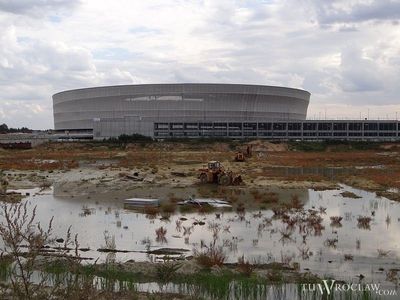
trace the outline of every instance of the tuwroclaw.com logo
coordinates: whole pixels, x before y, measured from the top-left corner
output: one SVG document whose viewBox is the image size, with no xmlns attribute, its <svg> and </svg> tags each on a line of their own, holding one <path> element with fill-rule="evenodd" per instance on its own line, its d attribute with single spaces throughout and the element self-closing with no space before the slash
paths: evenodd
<svg viewBox="0 0 400 300">
<path fill-rule="evenodd" d="M 374 293 L 380 296 L 398 296 L 397 291 L 393 289 L 383 289 L 380 284 L 370 283 L 363 284 L 359 283 L 346 283 L 338 282 L 335 280 L 322 280 L 322 283 L 306 283 L 302 284 L 302 292 L 306 293 L 307 292 L 318 292 L 322 295 L 330 295 L 335 293 L 346 292 L 369 292 Z"/>
</svg>

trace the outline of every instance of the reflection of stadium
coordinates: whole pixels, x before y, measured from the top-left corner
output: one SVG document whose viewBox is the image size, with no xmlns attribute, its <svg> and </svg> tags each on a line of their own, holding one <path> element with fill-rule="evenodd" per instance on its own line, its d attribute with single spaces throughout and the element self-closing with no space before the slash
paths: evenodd
<svg viewBox="0 0 400 300">
<path fill-rule="evenodd" d="M 330 120 L 316 121 L 305 120 L 310 96 L 309 92 L 297 89 L 269 86 L 230 84 L 148 84 L 146 85 L 127 85 L 89 88 L 66 91 L 55 94 L 53 98 L 55 130 L 60 133 L 67 131 L 72 136 L 86 136 L 100 139 L 135 133 L 158 138 L 177 137 L 252 137 L 285 139 L 398 139 L 400 124 L 396 121 L 361 120 L 343 121 Z"/>
</svg>

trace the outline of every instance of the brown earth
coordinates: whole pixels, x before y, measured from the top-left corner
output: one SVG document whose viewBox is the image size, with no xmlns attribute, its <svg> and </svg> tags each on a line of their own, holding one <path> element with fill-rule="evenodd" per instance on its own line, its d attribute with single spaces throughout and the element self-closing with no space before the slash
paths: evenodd
<svg viewBox="0 0 400 300">
<path fill-rule="evenodd" d="M 297 188 L 302 187 L 320 189 L 333 188 L 340 182 L 362 189 L 385 192 L 386 197 L 395 192 L 386 190 L 400 188 L 400 161 L 398 144 L 382 144 L 374 150 L 354 150 L 341 146 L 329 146 L 325 151 L 315 152 L 291 151 L 286 143 L 274 143 L 256 140 L 247 144 L 235 142 L 203 144 L 197 143 L 162 142 L 143 144 L 128 144 L 123 146 L 103 143 L 49 143 L 30 150 L 4 150 L 0 152 L 0 168 L 6 171 L 10 184 L 9 188 L 16 188 L 51 184 L 55 182 L 62 183 L 79 182 L 83 189 L 90 183 L 97 186 L 108 185 L 119 186 L 132 185 L 132 180 L 128 180 L 123 174 L 128 175 L 137 172 L 142 179 L 134 184 L 148 184 L 182 186 L 190 186 L 197 182 L 197 170 L 210 160 L 220 160 L 226 168 L 242 175 L 247 187 L 264 187 L 275 186 L 287 188 Z M 346 173 L 337 175 L 333 178 L 317 172 L 286 172 L 287 168 L 301 170 L 332 168 L 347 169 Z M 252 145 L 253 155 L 244 162 L 234 162 L 235 151 L 246 149 L 248 144 Z"/>
</svg>

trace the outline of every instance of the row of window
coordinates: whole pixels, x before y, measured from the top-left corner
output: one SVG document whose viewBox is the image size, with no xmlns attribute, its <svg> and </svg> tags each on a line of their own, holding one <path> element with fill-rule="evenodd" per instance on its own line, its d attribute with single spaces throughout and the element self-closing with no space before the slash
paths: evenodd
<svg viewBox="0 0 400 300">
<path fill-rule="evenodd" d="M 243 134 L 240 132 L 225 132 L 212 131 L 206 132 L 192 131 L 186 132 L 182 131 L 172 132 L 157 131 L 153 134 L 157 137 L 181 136 L 185 136 L 222 137 L 228 136 L 229 137 L 242 137 L 240 136 L 251 137 L 261 136 L 268 137 L 300 137 L 302 136 L 301 132 L 259 132 L 257 136 L 257 132 L 243 132 Z M 395 133 L 385 132 L 366 132 L 363 134 L 360 132 L 349 132 L 347 135 L 347 132 L 304 132 L 302 137 L 368 137 L 395 137 L 400 136 Z"/>
<path fill-rule="evenodd" d="M 227 130 L 225 129 L 234 130 L 253 130 L 294 131 L 301 131 L 299 130 L 308 131 L 361 131 L 396 131 L 396 125 L 400 131 L 400 123 L 357 123 L 359 122 L 351 123 L 339 123 L 323 122 L 317 123 L 313 122 L 295 123 L 280 122 L 268 123 L 242 123 L 228 122 L 230 123 L 223 122 L 219 123 L 206 122 L 202 123 L 154 123 L 154 130 Z"/>
</svg>

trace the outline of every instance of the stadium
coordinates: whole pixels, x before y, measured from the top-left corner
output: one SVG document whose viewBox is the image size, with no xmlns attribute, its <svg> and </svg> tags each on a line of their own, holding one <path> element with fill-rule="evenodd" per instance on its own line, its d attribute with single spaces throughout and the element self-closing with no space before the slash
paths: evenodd
<svg viewBox="0 0 400 300">
<path fill-rule="evenodd" d="M 349 121 L 329 120 L 306 120 L 310 96 L 309 92 L 298 89 L 283 87 L 259 85 L 229 84 L 207 84 L 186 83 L 182 84 L 151 84 L 110 86 L 87 88 L 64 91 L 53 95 L 54 126 L 56 133 L 73 138 L 82 138 L 105 139 L 122 135 L 138 134 L 155 138 L 190 138 L 213 137 L 285 139 L 380 139 L 393 140 L 399 138 L 400 123 L 393 120 L 353 120 Z"/>
</svg>

